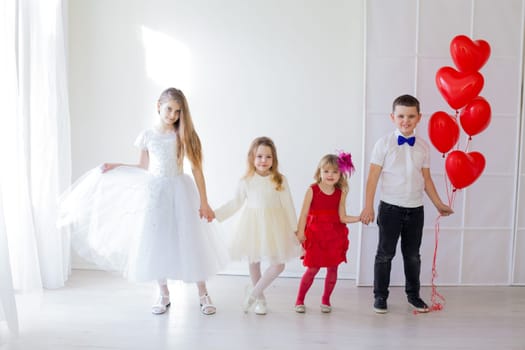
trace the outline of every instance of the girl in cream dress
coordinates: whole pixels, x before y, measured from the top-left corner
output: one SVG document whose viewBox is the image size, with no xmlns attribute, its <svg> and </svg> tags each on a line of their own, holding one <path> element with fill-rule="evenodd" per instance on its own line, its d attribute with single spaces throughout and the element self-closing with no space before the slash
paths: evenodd
<svg viewBox="0 0 525 350">
<path fill-rule="evenodd" d="M 301 255 L 301 248 L 295 234 L 297 230 L 297 218 L 287 180 L 278 170 L 278 163 L 275 145 L 272 140 L 266 137 L 259 137 L 252 142 L 248 154 L 248 168 L 247 173 L 239 183 L 235 197 L 215 211 L 215 216 L 219 221 L 223 221 L 242 209 L 241 213 L 234 232 L 230 249 L 230 257 L 239 260 L 247 257 L 253 288 L 247 291 L 243 305 L 244 313 L 248 311 L 254 303 L 256 314 L 266 314 L 266 302 L 263 292 L 279 275 L 284 269 L 286 261 Z M 262 274 L 260 264 L 263 259 L 268 261 L 270 265 Z"/>
</svg>

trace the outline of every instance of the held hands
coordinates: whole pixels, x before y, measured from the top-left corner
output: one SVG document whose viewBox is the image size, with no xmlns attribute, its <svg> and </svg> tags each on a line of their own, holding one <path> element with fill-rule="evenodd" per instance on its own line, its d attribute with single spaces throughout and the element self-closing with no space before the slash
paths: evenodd
<svg viewBox="0 0 525 350">
<path fill-rule="evenodd" d="M 374 221 L 375 217 L 375 213 L 373 209 L 374 208 L 364 208 L 360 215 L 360 220 L 363 224 L 368 225 L 369 223 Z"/>
<path fill-rule="evenodd" d="M 211 208 L 208 203 L 202 203 L 200 208 L 199 210 L 199 214 L 200 218 L 204 218 L 209 222 L 213 221 L 214 218 L 215 220 L 215 214 L 213 210 Z"/>
<path fill-rule="evenodd" d="M 305 239 L 306 239 L 304 233 L 305 232 L 296 232 L 296 234 L 297 238 L 300 243 L 304 243 Z"/>
</svg>

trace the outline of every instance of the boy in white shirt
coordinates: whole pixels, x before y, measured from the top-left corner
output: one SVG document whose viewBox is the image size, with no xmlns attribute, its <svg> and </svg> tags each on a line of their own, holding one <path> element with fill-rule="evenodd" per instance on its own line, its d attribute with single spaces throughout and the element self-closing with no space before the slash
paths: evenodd
<svg viewBox="0 0 525 350">
<path fill-rule="evenodd" d="M 453 213 L 452 209 L 442 202 L 432 180 L 429 167 L 430 156 L 428 143 L 419 137 L 415 138 L 415 129 L 421 118 L 419 101 L 415 97 L 408 95 L 402 95 L 395 99 L 390 117 L 396 127 L 395 131 L 379 139 L 374 146 L 366 187 L 365 206 L 360 216 L 362 222 L 367 225 L 375 219 L 373 204 L 377 185 L 381 176 L 381 199 L 378 210 L 377 222 L 379 230 L 379 238 L 374 266 L 374 312 L 379 313 L 386 313 L 390 282 L 391 262 L 394 257 L 398 240 L 401 238 L 401 248 L 404 264 L 405 280 L 405 290 L 408 301 L 418 312 L 429 312 L 428 306 L 420 297 L 420 271 L 421 261 L 419 252 L 421 243 L 424 220 L 423 199 L 423 192 L 425 192 L 441 215 L 447 216 Z"/>
</svg>

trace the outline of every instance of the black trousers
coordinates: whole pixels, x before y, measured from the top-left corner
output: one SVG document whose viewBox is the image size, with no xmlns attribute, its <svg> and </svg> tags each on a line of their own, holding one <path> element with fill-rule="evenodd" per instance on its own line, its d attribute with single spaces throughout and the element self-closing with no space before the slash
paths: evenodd
<svg viewBox="0 0 525 350">
<path fill-rule="evenodd" d="M 424 220 L 424 211 L 423 206 L 415 208 L 406 208 L 386 203 L 381 201 L 379 205 L 377 221 L 379 229 L 379 238 L 374 266 L 374 297 L 388 298 L 390 281 L 391 267 L 391 262 L 395 255 L 397 243 L 401 237 L 401 251 L 403 256 L 405 280 L 405 291 L 408 298 L 415 297 L 419 297 L 420 285 L 420 271 L 421 267 L 420 250 Z"/>
</svg>

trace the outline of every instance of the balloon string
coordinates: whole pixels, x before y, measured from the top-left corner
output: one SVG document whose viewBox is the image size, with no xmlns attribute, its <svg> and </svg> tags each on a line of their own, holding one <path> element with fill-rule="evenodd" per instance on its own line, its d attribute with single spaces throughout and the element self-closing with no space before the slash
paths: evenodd
<svg viewBox="0 0 525 350">
<path fill-rule="evenodd" d="M 430 311 L 439 311 L 443 309 L 445 303 L 445 299 L 442 294 L 437 291 L 437 287 L 435 281 L 438 276 L 437 269 L 437 253 L 439 244 L 440 222 L 442 216 L 440 213 L 435 220 L 434 231 L 435 235 L 434 240 L 435 245 L 432 263 L 431 293 L 431 302 Z M 444 175 L 445 181 L 445 185 L 447 193 L 448 205 L 453 209 L 453 205 L 456 195 L 456 191 L 450 191 L 450 185 L 448 180 L 446 174 Z"/>
<path fill-rule="evenodd" d="M 453 199 L 455 196 L 455 194 L 456 190 L 452 188 L 450 181 L 449 182 L 448 177 L 445 168 L 444 177 L 445 186 L 447 197 L 447 198 L 449 205 L 450 206 L 453 201 Z"/>
<path fill-rule="evenodd" d="M 465 152 L 467 153 L 469 149 L 471 140 L 471 137 L 469 136 L 466 143 Z"/>
<path fill-rule="evenodd" d="M 433 259 L 432 264 L 431 292 L 431 302 L 430 311 L 439 311 L 443 309 L 445 302 L 445 298 L 438 292 L 436 287 L 435 280 L 438 275 L 436 266 L 437 254 L 439 239 L 440 226 L 439 222 L 442 215 L 438 215 L 435 221 L 435 243 Z"/>
</svg>

